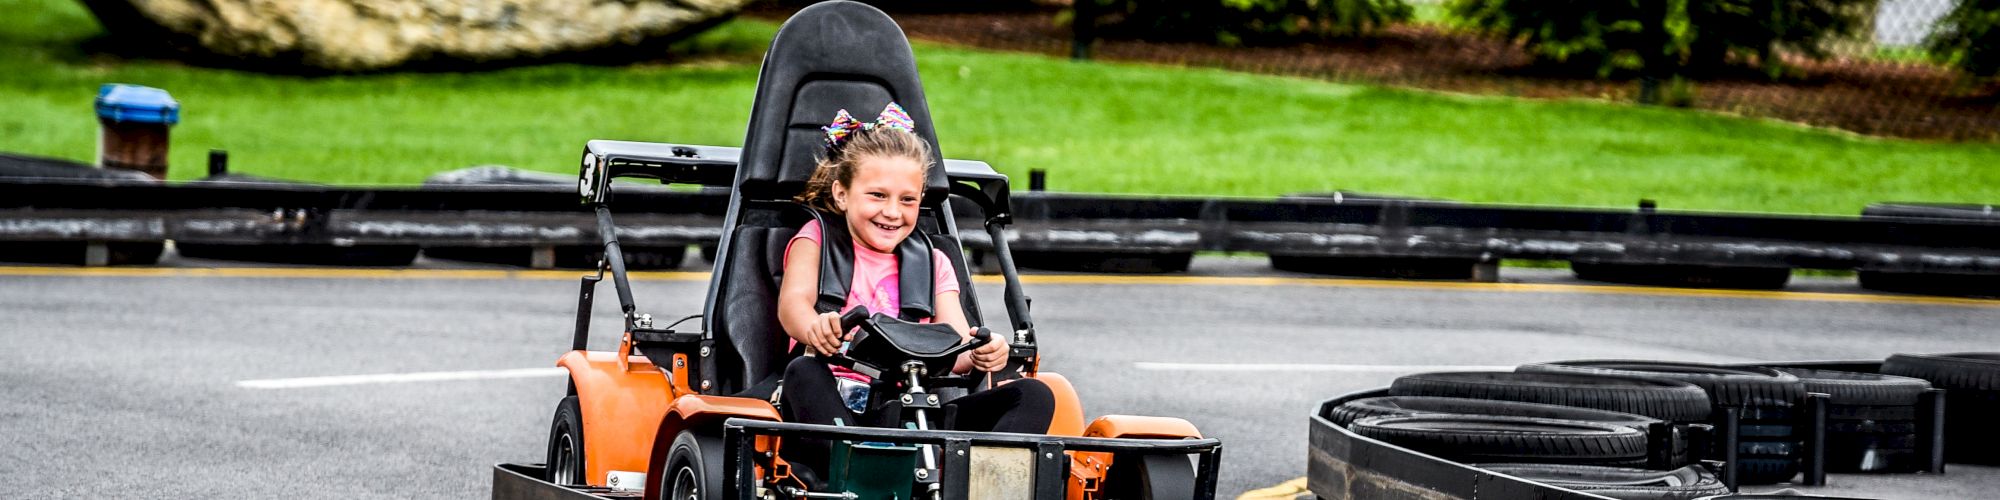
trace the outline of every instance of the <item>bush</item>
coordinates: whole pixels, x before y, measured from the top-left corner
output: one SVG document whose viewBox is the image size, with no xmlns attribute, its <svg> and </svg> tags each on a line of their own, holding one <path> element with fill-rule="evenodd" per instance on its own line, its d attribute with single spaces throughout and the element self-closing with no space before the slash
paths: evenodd
<svg viewBox="0 0 2000 500">
<path fill-rule="evenodd" d="M 1096 22 L 1106 36 L 1163 40 L 1190 40 L 1212 42 L 1225 45 L 1279 43 L 1306 39 L 1364 36 L 1392 23 L 1409 20 L 1414 10 L 1403 0 L 1076 0 L 1078 7 L 1087 11 L 1094 7 Z"/>
<path fill-rule="evenodd" d="M 1939 61 L 1955 66 L 1972 75 L 1982 77 L 2000 76 L 2000 0 L 1960 0 L 1956 8 L 1941 18 L 1928 44 L 1931 55 Z"/>
<path fill-rule="evenodd" d="M 1823 43 L 1833 38 L 1850 35 L 1859 29 L 1875 0 L 1452 0 L 1450 11 L 1461 22 L 1478 30 L 1499 34 L 1524 42 L 1538 60 L 1594 71 L 1600 76 L 1629 72 L 1660 74 L 1703 74 L 1722 69 L 1734 61 L 1754 61 L 1775 76 L 1782 68 L 1778 55 L 1781 51 L 1824 58 Z"/>
</svg>

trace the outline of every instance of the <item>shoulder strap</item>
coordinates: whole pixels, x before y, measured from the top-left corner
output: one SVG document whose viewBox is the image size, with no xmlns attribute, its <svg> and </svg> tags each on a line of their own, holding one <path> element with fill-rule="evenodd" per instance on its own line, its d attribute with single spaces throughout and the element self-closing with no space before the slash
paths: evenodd
<svg viewBox="0 0 2000 500">
<path fill-rule="evenodd" d="M 845 306 L 853 276 L 853 242 L 843 217 L 813 209 L 811 213 L 819 221 L 822 231 L 819 290 L 814 309 L 820 312 L 838 312 Z M 935 287 L 933 276 L 932 248 L 927 237 L 921 234 L 913 234 L 895 249 L 898 261 L 900 308 L 898 318 L 909 321 L 934 317 Z"/>
<path fill-rule="evenodd" d="M 820 224 L 822 235 L 818 295 L 814 308 L 820 313 L 838 312 L 844 307 L 852 280 L 854 259 L 851 237 L 843 217 L 809 208 L 810 212 Z"/>
<path fill-rule="evenodd" d="M 928 237 L 918 231 L 909 236 L 896 248 L 899 270 L 899 294 L 901 298 L 901 319 L 908 321 L 935 317 L 933 305 L 935 290 L 932 250 Z"/>
</svg>

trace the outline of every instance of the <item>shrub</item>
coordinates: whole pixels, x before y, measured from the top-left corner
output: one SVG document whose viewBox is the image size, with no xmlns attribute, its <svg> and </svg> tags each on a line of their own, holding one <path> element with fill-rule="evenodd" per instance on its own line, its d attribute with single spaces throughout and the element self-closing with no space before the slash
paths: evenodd
<svg viewBox="0 0 2000 500">
<path fill-rule="evenodd" d="M 1278 43 L 1305 39 L 1364 36 L 1392 23 L 1409 20 L 1414 10 L 1403 0 L 1075 0 L 1083 10 L 1095 7 L 1096 21 L 1105 36 L 1162 40 L 1191 40 L 1212 42 L 1225 45 Z"/>
<path fill-rule="evenodd" d="M 1861 26 L 1874 0 L 1452 0 L 1450 11 L 1460 22 L 1478 30 L 1498 34 L 1524 42 L 1538 60 L 1595 71 L 1600 77 L 1623 72 L 1701 74 L 1721 69 L 1735 60 L 1753 60 L 1774 75 L 1782 68 L 1778 55 L 1781 51 L 1824 58 L 1823 42 L 1851 34 Z"/>
<path fill-rule="evenodd" d="M 1960 0 L 1957 7 L 1940 19 L 1935 31 L 1927 44 L 1931 55 L 1939 61 L 1955 66 L 1972 75 L 1982 77 L 2000 76 L 2000 0 Z"/>
</svg>

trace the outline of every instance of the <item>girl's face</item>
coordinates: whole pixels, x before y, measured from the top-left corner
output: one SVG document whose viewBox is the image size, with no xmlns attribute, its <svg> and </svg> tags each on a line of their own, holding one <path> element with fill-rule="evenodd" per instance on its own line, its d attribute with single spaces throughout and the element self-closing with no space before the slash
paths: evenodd
<svg viewBox="0 0 2000 500">
<path fill-rule="evenodd" d="M 880 157 L 865 157 L 858 160 L 853 177 L 847 185 L 837 182 L 833 183 L 832 194 L 836 204 L 843 210 L 852 238 L 867 248 L 879 252 L 890 253 L 913 232 L 923 191 L 923 168 L 916 160 L 908 158 Z"/>
</svg>

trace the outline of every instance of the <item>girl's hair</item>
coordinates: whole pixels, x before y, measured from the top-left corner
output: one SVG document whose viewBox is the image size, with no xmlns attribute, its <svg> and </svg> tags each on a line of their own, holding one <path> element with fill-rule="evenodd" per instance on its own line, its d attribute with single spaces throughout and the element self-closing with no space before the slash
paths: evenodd
<svg viewBox="0 0 2000 500">
<path fill-rule="evenodd" d="M 934 160 L 929 144 L 913 133 L 895 128 L 878 127 L 855 131 L 836 149 L 829 152 L 825 158 L 819 159 L 805 189 L 795 200 L 808 206 L 834 213 L 842 211 L 832 199 L 832 187 L 836 182 L 844 186 L 850 185 L 860 162 L 867 158 L 907 158 L 915 161 L 922 167 L 921 174 L 926 178 Z"/>
</svg>

